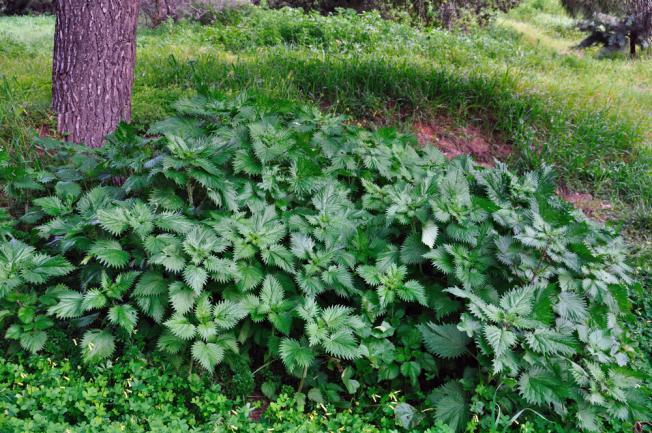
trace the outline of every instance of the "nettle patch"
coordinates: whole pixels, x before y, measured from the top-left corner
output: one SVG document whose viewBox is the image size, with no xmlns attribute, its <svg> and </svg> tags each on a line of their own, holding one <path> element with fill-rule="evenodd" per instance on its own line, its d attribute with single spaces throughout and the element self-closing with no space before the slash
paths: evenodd
<svg viewBox="0 0 652 433">
<path fill-rule="evenodd" d="M 41 171 L 5 164 L 6 192 L 14 196 L 21 216 L 12 229 L 6 213 L 0 254 L 0 314 L 6 345 L 17 344 L 32 352 L 42 350 L 53 326 L 79 337 L 84 359 L 96 363 L 112 356 L 137 333 L 165 353 L 195 362 L 211 373 L 226 357 L 239 357 L 257 368 L 281 360 L 288 374 L 284 382 L 295 382 L 313 401 L 336 401 L 364 386 L 382 390 L 404 389 L 410 402 L 434 407 L 438 417 L 460 430 L 471 415 L 516 414 L 527 408 L 586 429 L 599 430 L 605 418 L 632 419 L 642 408 L 638 376 L 627 368 L 631 352 L 621 323 L 629 316 L 628 287 L 631 283 L 622 240 L 558 199 L 548 167 L 519 177 L 501 165 L 483 169 L 464 156 L 450 161 L 432 147 L 419 147 L 414 138 L 386 128 L 373 132 L 346 124 L 342 118 L 324 116 L 317 110 L 242 96 L 237 98 L 200 97 L 176 103 L 177 116 L 153 125 L 147 139 L 122 126 L 100 150 L 60 143 L 41 143 L 56 153 L 50 165 Z"/>
</svg>

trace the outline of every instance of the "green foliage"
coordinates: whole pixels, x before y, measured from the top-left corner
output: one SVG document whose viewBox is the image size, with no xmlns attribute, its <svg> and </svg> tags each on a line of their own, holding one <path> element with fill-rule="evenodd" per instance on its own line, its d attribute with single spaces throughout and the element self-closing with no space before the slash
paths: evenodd
<svg viewBox="0 0 652 433">
<path fill-rule="evenodd" d="M 405 20 L 407 18 L 416 24 L 435 24 L 443 25 L 449 28 L 456 24 L 467 24 L 471 21 L 485 24 L 498 11 L 506 11 L 518 5 L 521 0 L 430 0 L 408 1 L 386 0 L 377 1 L 363 0 L 271 0 L 267 3 L 273 7 L 289 6 L 302 8 L 306 10 L 315 10 L 324 13 L 331 13 L 340 8 L 351 8 L 361 11 L 378 10 L 384 17 L 392 17 Z"/>
<path fill-rule="evenodd" d="M 491 27 L 463 34 L 430 28 L 420 28 L 382 19 L 374 13 L 323 16 L 294 9 L 273 10 L 250 8 L 223 15 L 215 26 L 201 26 L 188 23 L 166 24 L 155 30 L 142 29 L 138 33 L 138 51 L 133 98 L 133 123 L 144 132 L 151 122 L 170 115 L 172 102 L 196 89 L 217 87 L 232 92 L 251 90 L 271 96 L 318 104 L 336 113 L 355 113 L 356 120 L 398 125 L 408 131 L 416 121 L 428 123 L 442 114 L 451 115 L 457 124 L 476 123 L 511 145 L 510 160 L 520 169 L 531 169 L 544 162 L 554 165 L 570 190 L 590 193 L 608 201 L 629 222 L 649 223 L 652 188 L 649 148 L 652 96 L 639 90 L 647 87 L 645 71 L 649 68 L 649 57 L 632 66 L 624 56 L 605 63 L 591 55 L 575 56 L 567 51 L 579 38 L 569 18 L 561 15 L 555 0 L 528 0 L 525 6 L 552 3 L 557 8 L 538 10 L 533 18 L 517 20 L 504 16 Z M 40 166 L 43 155 L 52 152 L 47 146 L 31 143 L 35 129 L 50 135 L 56 126 L 48 111 L 54 20 L 48 16 L 32 17 L 1 17 L 0 54 L 3 60 L 0 82 L 0 146 L 24 163 L 15 174 Z M 549 37 L 550 23 L 574 34 L 570 38 Z M 568 92 L 569 82 L 576 91 Z"/>
<path fill-rule="evenodd" d="M 398 427 L 393 410 L 397 403 L 387 398 L 377 400 L 373 411 L 357 406 L 345 411 L 337 411 L 327 403 L 320 406 L 307 403 L 305 396 L 283 393 L 274 402 L 246 401 L 239 394 L 236 398 L 228 392 L 235 382 L 227 380 L 223 387 L 208 377 L 177 370 L 158 356 L 151 359 L 132 347 L 115 364 L 99 367 L 78 365 L 68 359 L 56 361 L 42 356 L 33 356 L 20 361 L 0 358 L 0 431 L 7 433 L 43 432 L 60 433 L 218 433 L 241 431 L 255 433 L 300 431 L 310 433 L 341 431 L 354 431 L 364 433 L 394 433 Z M 412 432 L 435 433 L 452 433 L 446 426 L 429 418 L 413 409 L 420 422 L 413 425 Z"/>
<path fill-rule="evenodd" d="M 357 394 L 366 387 L 399 387 L 412 402 L 433 406 L 438 417 L 458 431 L 467 423 L 475 387 L 483 382 L 495 387 L 505 414 L 531 407 L 565 424 L 598 430 L 606 418 L 633 419 L 646 411 L 639 377 L 629 366 L 632 356 L 623 322 L 631 315 L 627 291 L 632 282 L 623 243 L 611 230 L 594 223 L 555 196 L 552 174 L 546 167 L 519 177 L 500 164 L 491 170 L 478 167 L 469 158 L 445 159 L 434 147 L 418 147 L 414 138 L 388 129 L 367 131 L 313 109 L 248 97 L 225 98 L 216 95 L 179 101 L 177 117 L 154 124 L 147 139 L 122 126 L 102 149 L 90 149 L 62 143 L 47 176 L 36 171 L 32 179 L 41 192 L 29 202 L 33 210 L 20 216 L 19 240 L 3 242 L 0 269 L 7 269 L 5 301 L 15 311 L 19 303 L 7 295 L 20 291 L 25 280 L 36 295 L 50 294 L 43 284 L 57 284 L 53 302 L 35 302 L 34 308 L 60 320 L 72 338 L 80 331 L 83 359 L 93 364 L 116 354 L 137 335 L 179 362 L 188 359 L 208 372 L 235 356 L 265 368 L 278 359 L 310 402 L 344 404 L 343 396 Z M 260 386 L 265 395 L 276 395 L 281 379 L 271 376 Z M 403 406 L 397 417 L 408 424 L 418 420 Z M 22 346 L 38 349 L 39 338 Z"/>
</svg>

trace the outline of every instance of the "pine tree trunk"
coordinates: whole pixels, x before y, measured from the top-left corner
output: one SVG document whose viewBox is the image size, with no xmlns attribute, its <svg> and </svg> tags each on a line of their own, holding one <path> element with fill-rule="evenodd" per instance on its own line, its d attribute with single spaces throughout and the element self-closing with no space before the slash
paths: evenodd
<svg viewBox="0 0 652 433">
<path fill-rule="evenodd" d="M 135 39 L 138 9 L 138 0 L 56 0 L 56 16 L 52 84 L 52 107 L 57 115 L 57 125 L 59 133 L 66 134 L 69 141 L 95 147 L 101 146 L 105 135 L 113 131 L 120 121 L 129 121 L 131 116 L 131 99 L 135 60 Z"/>
</svg>

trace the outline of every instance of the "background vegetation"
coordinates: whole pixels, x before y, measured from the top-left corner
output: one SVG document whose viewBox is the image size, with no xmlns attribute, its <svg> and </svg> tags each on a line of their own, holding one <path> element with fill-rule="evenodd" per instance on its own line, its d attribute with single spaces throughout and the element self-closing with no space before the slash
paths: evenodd
<svg viewBox="0 0 652 433">
<path fill-rule="evenodd" d="M 372 14 L 358 16 L 346 12 L 330 18 L 287 10 L 275 11 L 248 9 L 226 13 L 211 27 L 188 23 L 164 25 L 154 30 L 140 29 L 134 101 L 134 125 L 142 130 L 172 113 L 172 103 L 180 97 L 217 89 L 235 94 L 246 88 L 264 96 L 318 104 L 327 111 L 347 114 L 356 122 L 371 126 L 396 125 L 405 132 L 415 131 L 417 123 L 437 122 L 443 114 L 457 123 L 477 125 L 489 136 L 512 147 L 509 163 L 519 170 L 536 167 L 542 162 L 553 163 L 567 189 L 590 193 L 614 207 L 606 213 L 623 222 L 635 244 L 634 264 L 642 283 L 632 311 L 642 319 L 629 325 L 637 337 L 642 361 L 650 351 L 649 319 L 651 308 L 648 297 L 652 253 L 649 248 L 650 211 L 652 207 L 652 131 L 650 53 L 633 63 L 621 54 L 604 61 L 592 51 L 581 54 L 569 49 L 582 38 L 556 1 L 531 0 L 486 28 L 461 33 L 432 29 L 417 30 L 407 24 L 384 21 Z M 51 17 L 2 17 L 0 35 L 0 145 L 15 159 L 37 164 L 47 147 L 31 140 L 35 131 L 50 136 L 54 124 L 48 113 L 53 22 Z M 392 413 L 399 403 L 386 400 L 371 417 L 355 413 L 340 423 L 373 423 L 381 429 L 397 425 Z M 270 426 L 291 429 L 299 423 L 314 423 L 284 408 L 269 412 Z M 206 415 L 196 415 L 205 409 L 191 409 L 198 425 L 230 411 L 227 403 Z M 94 370 L 77 375 L 79 390 L 88 386 L 88 379 L 105 373 Z M 127 422 L 108 415 L 87 416 L 88 422 Z M 193 400 L 184 383 L 166 386 Z M 240 415 L 234 426 L 247 424 L 246 408 L 235 409 Z M 122 374 L 119 362 L 105 371 L 107 375 Z M 10 426 L 17 431 L 27 429 L 23 423 Z M 20 367 L 7 360 L 6 371 Z M 19 389 L 32 386 L 17 378 Z M 34 389 L 50 386 L 34 381 Z M 63 427 L 73 418 L 60 418 Z M 545 422 L 535 428 L 552 429 Z M 178 413 L 178 418 L 189 419 L 187 413 Z M 36 359 L 32 369 L 46 361 Z M 488 392 L 484 403 L 492 401 Z"/>
</svg>

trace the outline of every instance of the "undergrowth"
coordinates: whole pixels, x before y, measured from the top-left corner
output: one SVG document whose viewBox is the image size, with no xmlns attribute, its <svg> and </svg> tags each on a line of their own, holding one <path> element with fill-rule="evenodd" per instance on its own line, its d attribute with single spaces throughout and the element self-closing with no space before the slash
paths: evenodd
<svg viewBox="0 0 652 433">
<path fill-rule="evenodd" d="M 224 365 L 235 374 L 229 391 L 248 395 L 254 386 L 253 371 L 270 373 L 259 389 L 271 399 L 286 384 L 315 404 L 329 403 L 345 407 L 365 389 L 384 395 L 398 389 L 407 401 L 400 408 L 407 428 L 418 425 L 418 410 L 432 410 L 437 419 L 459 432 L 470 422 L 474 429 L 495 431 L 512 428 L 516 421 L 546 419 L 565 427 L 599 431 L 617 420 L 628 424 L 649 414 L 649 390 L 629 327 L 632 321 L 630 293 L 636 289 L 623 240 L 611 229 L 593 222 L 554 195 L 554 176 L 547 166 L 518 177 L 503 164 L 484 170 L 465 157 L 449 161 L 433 147 L 419 148 L 414 137 L 388 128 L 370 131 L 291 102 L 243 95 L 233 98 L 212 94 L 176 102 L 177 116 L 153 124 L 145 137 L 124 125 L 99 149 L 41 139 L 51 158 L 41 170 L 4 161 L 1 173 L 13 205 L 0 221 L 5 242 L 0 243 L 0 316 L 6 350 L 46 351 L 52 334 L 62 331 L 79 346 L 83 360 L 91 364 L 106 362 L 137 339 L 176 362 L 213 373 Z"/>
<path fill-rule="evenodd" d="M 7 433 L 45 432 L 56 433 L 218 433 L 241 431 L 256 433 L 275 432 L 293 432 L 318 433 L 326 431 L 354 431 L 362 433 L 394 433 L 401 424 L 394 411 L 402 403 L 397 396 L 369 397 L 368 405 L 354 404 L 349 411 L 338 411 L 330 405 L 312 405 L 290 388 L 279 389 L 279 395 L 274 401 L 235 399 L 229 396 L 224 386 L 209 377 L 187 372 L 171 365 L 158 356 L 146 356 L 134 346 L 113 363 L 96 366 L 80 365 L 78 360 L 59 357 L 55 359 L 39 356 L 24 358 L 0 359 L 0 431 Z M 429 433 L 453 433 L 443 423 L 429 420 L 411 431 Z"/>
</svg>

